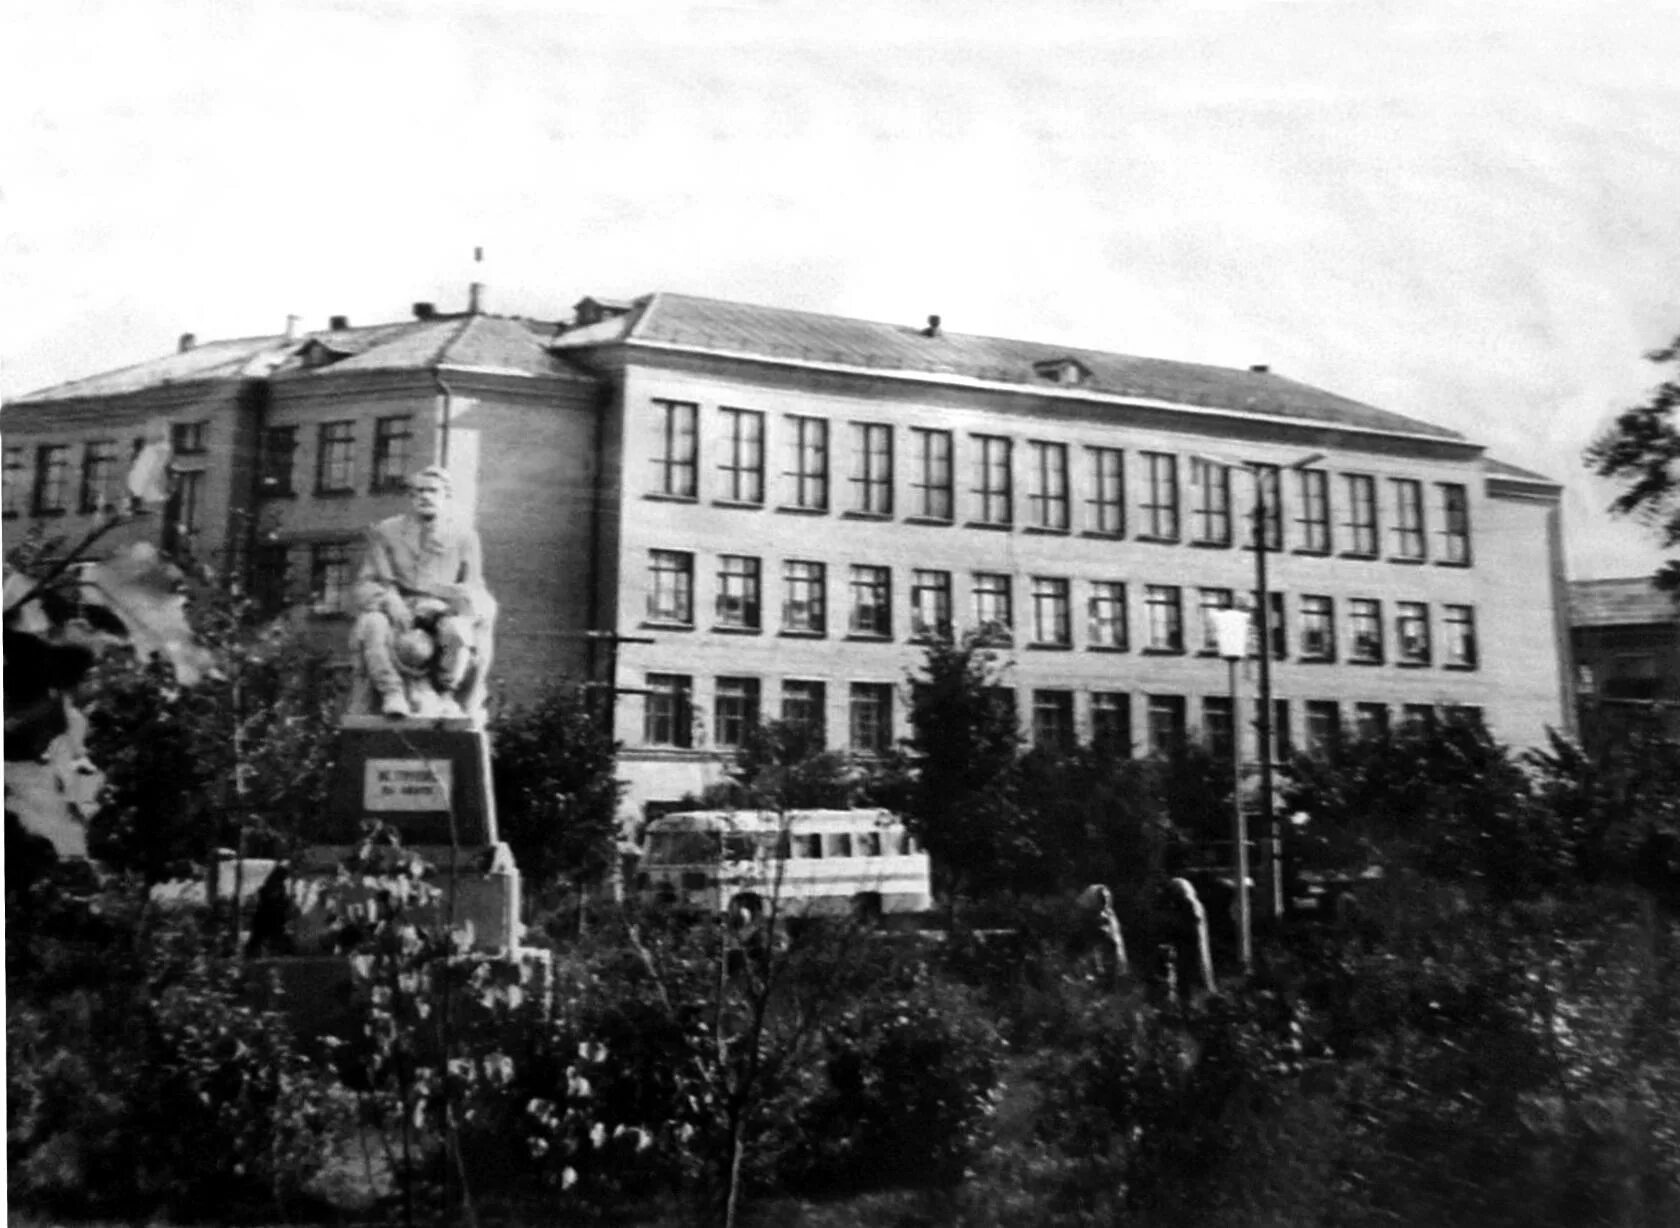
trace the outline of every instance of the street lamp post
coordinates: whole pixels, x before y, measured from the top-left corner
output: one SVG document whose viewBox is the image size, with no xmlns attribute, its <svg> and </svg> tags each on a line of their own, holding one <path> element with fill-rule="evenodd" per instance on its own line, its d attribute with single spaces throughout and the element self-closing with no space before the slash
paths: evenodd
<svg viewBox="0 0 1680 1228">
<path fill-rule="evenodd" d="M 1245 976 L 1253 970 L 1252 919 L 1247 842 L 1247 824 L 1242 799 L 1242 761 L 1240 745 L 1239 695 L 1237 673 L 1238 663 L 1247 653 L 1251 621 L 1247 612 L 1240 609 L 1215 610 L 1210 614 L 1219 654 L 1227 661 L 1231 710 L 1232 806 L 1236 916 L 1240 961 Z"/>
</svg>

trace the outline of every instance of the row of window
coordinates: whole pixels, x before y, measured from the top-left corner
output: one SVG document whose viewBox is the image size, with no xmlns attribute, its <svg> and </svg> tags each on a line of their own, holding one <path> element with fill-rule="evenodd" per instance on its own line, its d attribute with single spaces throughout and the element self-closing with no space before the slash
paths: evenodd
<svg viewBox="0 0 1680 1228">
<path fill-rule="evenodd" d="M 313 493 L 321 495 L 353 494 L 358 488 L 357 445 L 357 422 L 351 419 L 320 423 L 316 428 L 313 482 Z M 368 493 L 383 494 L 405 490 L 413 458 L 413 417 L 401 415 L 374 419 Z M 298 494 L 296 473 L 300 428 L 294 424 L 266 427 L 262 439 L 259 473 L 259 490 L 262 495 L 280 497 Z"/>
<path fill-rule="evenodd" d="M 80 445 L 80 473 L 74 469 L 73 444 L 42 444 L 31 452 L 21 445 L 4 448 L 4 511 L 9 517 L 28 512 L 36 516 L 63 515 L 74 509 L 88 515 L 119 506 L 126 497 L 126 470 L 144 441 L 133 439 L 125 455 L 118 439 L 95 439 Z M 320 424 L 316 429 L 314 488 L 316 494 L 349 494 L 357 490 L 357 423 L 351 419 Z M 411 416 L 377 418 L 373 424 L 370 493 L 385 493 L 404 490 L 411 465 L 413 436 Z M 297 494 L 295 474 L 299 426 L 267 427 L 262 438 L 259 477 L 261 494 L 277 496 Z M 206 453 L 209 422 L 175 423 L 172 428 L 172 449 L 177 459 Z M 202 480 L 202 472 L 177 468 L 177 478 L 190 474 L 188 486 Z M 197 489 L 190 493 L 195 516 L 178 518 L 196 528 Z"/>
<path fill-rule="evenodd" d="M 902 428 L 908 453 L 905 515 L 914 520 L 954 524 L 961 495 L 965 522 L 982 527 L 1091 534 L 1222 547 L 1249 543 L 1256 531 L 1234 499 L 1234 470 L 1251 473 L 1265 548 L 1308 553 L 1379 557 L 1386 523 L 1388 556 L 1405 562 L 1429 559 L 1432 520 L 1436 561 L 1460 566 L 1471 563 L 1469 501 L 1464 484 L 1436 482 L 1429 500 L 1422 480 L 1354 473 L 1333 474 L 1318 468 L 1291 470 L 1295 489 L 1287 494 L 1279 465 L 1237 464 L 1159 451 L 1140 451 L 1131 459 L 1124 449 L 1030 440 L 974 432 L 963 435 L 942 428 Z M 771 474 L 765 412 L 719 407 L 708 496 L 724 504 L 765 507 L 770 480 L 779 479 L 776 506 L 808 512 L 842 511 L 871 518 L 896 516 L 898 438 L 891 423 L 845 422 L 847 462 L 837 479 L 832 455 L 834 424 L 824 418 L 791 414 L 780 417 L 781 469 Z M 652 493 L 666 498 L 697 499 L 701 493 L 700 406 L 686 401 L 655 401 Z M 1286 498 L 1293 512 L 1293 534 L 1285 534 Z M 1129 469 L 1137 488 L 1134 506 L 1128 499 Z"/>
<path fill-rule="evenodd" d="M 1289 656 L 1292 618 L 1298 659 L 1380 664 L 1390 659 L 1405 665 L 1433 664 L 1432 625 L 1436 620 L 1427 601 L 1384 602 L 1374 598 L 1338 599 L 1327 595 L 1299 594 L 1292 616 L 1285 593 L 1269 591 L 1268 631 L 1275 657 Z M 1239 594 L 1231 588 L 1142 584 L 1143 651 L 1157 653 L 1216 652 L 1212 613 L 1237 606 Z M 752 555 L 721 555 L 717 561 L 711 629 L 731 633 L 758 633 L 766 628 L 764 560 Z M 830 633 L 828 564 L 788 558 L 780 563 L 780 608 L 774 622 L 782 634 L 820 636 Z M 695 555 L 685 551 L 651 550 L 646 622 L 655 628 L 692 629 L 696 624 Z M 893 569 L 875 565 L 851 565 L 846 574 L 845 635 L 886 641 L 894 636 Z M 1074 648 L 1075 582 L 1067 577 L 1033 576 L 1028 577 L 1026 632 L 1033 648 Z M 1085 620 L 1082 646 L 1094 650 L 1126 651 L 1132 647 L 1130 588 L 1123 580 L 1080 581 Z M 912 569 L 909 580 L 908 605 L 911 639 L 951 638 L 954 626 L 954 574 L 946 570 Z M 969 575 L 971 624 L 1007 635 L 1017 626 L 1014 575 L 979 570 Z M 1442 604 L 1439 613 L 1445 666 L 1470 669 L 1478 664 L 1474 608 L 1463 604 Z M 1197 628 L 1186 636 L 1187 607 L 1195 613 Z"/>
<path fill-rule="evenodd" d="M 694 700 L 694 679 L 690 674 L 648 673 L 642 742 L 653 747 L 692 748 L 706 741 Z M 1384 702 L 1301 701 L 1302 747 L 1312 753 L 1328 749 L 1347 733 L 1364 738 L 1389 731 L 1392 707 Z M 722 675 L 714 680 L 710 745 L 721 750 L 740 747 L 752 728 L 768 717 L 760 678 Z M 888 683 L 854 682 L 847 684 L 848 747 L 857 754 L 881 755 L 894 745 L 895 688 Z M 1070 750 L 1077 744 L 1076 691 L 1064 689 L 1032 690 L 1031 730 L 1034 744 L 1047 749 Z M 1190 735 L 1190 699 L 1178 694 L 1146 695 L 1142 748 L 1147 753 L 1167 753 L 1183 747 Z M 1095 691 L 1088 694 L 1089 742 L 1131 754 L 1135 748 L 1131 692 Z M 784 679 L 776 719 L 803 727 L 819 745 L 827 745 L 827 683 L 817 680 Z M 1199 732 L 1212 753 L 1229 759 L 1234 747 L 1233 707 L 1229 695 L 1202 697 Z M 1275 699 L 1272 725 L 1273 755 L 1284 758 L 1295 749 L 1289 699 Z M 1402 704 L 1401 719 L 1406 722 L 1433 721 L 1437 710 L 1430 704 Z M 1013 707 L 1016 701 L 1014 689 L 998 688 L 999 699 Z M 1479 708 L 1454 707 L 1458 715 L 1480 718 Z"/>
</svg>

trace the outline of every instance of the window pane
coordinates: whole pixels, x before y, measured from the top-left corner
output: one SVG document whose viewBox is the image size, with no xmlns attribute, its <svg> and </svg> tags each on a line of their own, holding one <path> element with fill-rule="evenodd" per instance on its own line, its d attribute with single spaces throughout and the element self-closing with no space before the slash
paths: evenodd
<svg viewBox="0 0 1680 1228">
<path fill-rule="evenodd" d="M 1063 444 L 1034 442 L 1030 444 L 1029 522 L 1036 528 L 1061 531 L 1069 528 L 1067 449 Z"/>
<path fill-rule="evenodd" d="M 925 518 L 948 520 L 952 519 L 952 435 L 947 430 L 912 429 L 914 452 L 912 486 L 914 503 L 913 514 Z"/>
<path fill-rule="evenodd" d="M 976 448 L 975 495 L 975 518 L 979 523 L 1002 526 L 1012 524 L 1011 440 L 1003 437 L 976 434 L 973 438 Z"/>
<path fill-rule="evenodd" d="M 1034 642 L 1041 645 L 1071 646 L 1071 630 L 1069 580 L 1061 578 L 1033 577 L 1033 626 Z"/>
<path fill-rule="evenodd" d="M 764 414 L 744 409 L 724 408 L 720 412 L 723 432 L 719 498 L 731 502 L 758 504 L 763 503 L 764 463 Z"/>
<path fill-rule="evenodd" d="M 850 740 L 852 749 L 859 754 L 884 754 L 892 748 L 892 688 L 890 684 L 868 683 L 855 683 L 851 685 L 850 704 Z"/>
<path fill-rule="evenodd" d="M 1089 452 L 1091 467 L 1091 494 L 1087 527 L 1090 531 L 1107 534 L 1119 535 L 1125 532 L 1124 509 L 1124 454 L 1122 450 L 1105 448 L 1090 448 Z"/>
<path fill-rule="evenodd" d="M 882 515 L 892 514 L 893 506 L 892 500 L 893 464 L 891 427 L 884 424 L 853 424 L 853 509 L 860 512 Z"/>
<path fill-rule="evenodd" d="M 851 570 L 851 586 L 852 604 L 849 630 L 852 634 L 876 637 L 890 637 L 892 630 L 890 589 L 890 572 L 888 568 L 875 566 L 853 566 Z"/>
<path fill-rule="evenodd" d="M 697 405 L 680 402 L 656 401 L 654 405 L 657 436 L 654 449 L 655 488 L 659 493 L 675 497 L 694 497 L 696 492 L 697 448 Z"/>
<path fill-rule="evenodd" d="M 655 550 L 650 552 L 650 583 L 647 618 L 652 621 L 686 625 L 692 624 L 693 556 L 685 552 Z"/>
<path fill-rule="evenodd" d="M 795 415 L 787 417 L 788 447 L 788 466 L 786 472 L 790 505 L 799 509 L 822 511 L 828 508 L 829 461 L 828 456 L 828 421 L 821 419 Z"/>
<path fill-rule="evenodd" d="M 912 605 L 912 634 L 919 638 L 951 639 L 952 633 L 952 581 L 950 572 L 931 570 L 917 570 L 912 573 L 911 601 Z"/>
<path fill-rule="evenodd" d="M 1146 591 L 1146 605 L 1148 625 L 1148 646 L 1152 651 L 1167 652 L 1183 652 L 1181 589 L 1175 586 L 1147 586 Z"/>
<path fill-rule="evenodd" d="M 716 617 L 718 627 L 742 630 L 758 630 L 761 626 L 761 562 L 757 557 L 725 555 L 720 557 Z"/>
<path fill-rule="evenodd" d="M 1164 541 L 1176 540 L 1179 532 L 1178 517 L 1179 502 L 1176 455 L 1144 451 L 1142 455 L 1145 465 L 1145 486 L 1141 508 L 1142 522 L 1141 531 L 1145 536 Z"/>
<path fill-rule="evenodd" d="M 826 572 L 823 563 L 794 560 L 788 560 L 784 565 L 784 587 L 783 630 L 792 632 L 823 635 L 826 631 Z"/>
<path fill-rule="evenodd" d="M 714 728 L 714 742 L 721 747 L 737 747 L 743 744 L 750 730 L 758 724 L 760 695 L 758 678 L 720 677 L 716 682 Z"/>
<path fill-rule="evenodd" d="M 1090 602 L 1088 632 L 1088 643 L 1092 648 L 1126 649 L 1129 645 L 1125 583 L 1114 581 L 1093 582 Z"/>
</svg>

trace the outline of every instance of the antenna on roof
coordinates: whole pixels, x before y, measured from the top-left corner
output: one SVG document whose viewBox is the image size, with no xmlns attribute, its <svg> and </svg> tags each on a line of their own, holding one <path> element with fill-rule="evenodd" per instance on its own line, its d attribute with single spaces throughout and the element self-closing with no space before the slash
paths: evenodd
<svg viewBox="0 0 1680 1228">
<path fill-rule="evenodd" d="M 482 271 L 479 266 L 483 263 L 483 246 L 474 246 L 474 278 L 469 285 L 469 292 L 468 313 L 473 315 L 480 314 L 483 308 L 483 294 L 486 286 L 479 278 Z"/>
</svg>

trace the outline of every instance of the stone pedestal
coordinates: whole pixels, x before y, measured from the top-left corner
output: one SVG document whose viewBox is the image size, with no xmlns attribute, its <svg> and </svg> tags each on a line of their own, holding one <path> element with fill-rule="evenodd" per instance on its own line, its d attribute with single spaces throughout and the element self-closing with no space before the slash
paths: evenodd
<svg viewBox="0 0 1680 1228">
<path fill-rule="evenodd" d="M 413 850 L 434 868 L 428 881 L 441 894 L 437 904 L 410 910 L 410 918 L 422 926 L 471 926 L 475 949 L 505 951 L 519 944 L 520 878 L 509 848 L 499 840 L 490 775 L 488 737 L 483 729 L 464 719 L 410 720 L 349 716 L 341 726 L 338 761 L 329 796 L 332 834 L 303 858 L 295 876 L 303 884 L 330 876 L 360 842 L 368 820 L 382 822 L 395 830 L 403 847 Z M 311 951 L 325 938 L 328 918 L 320 908 L 303 907 L 297 937 L 300 950 Z M 363 905 L 377 895 L 369 888 L 337 886 L 333 890 L 340 904 Z"/>
</svg>

